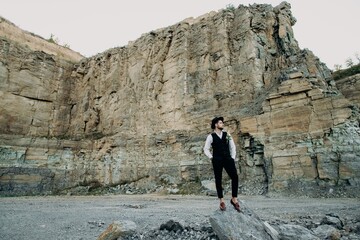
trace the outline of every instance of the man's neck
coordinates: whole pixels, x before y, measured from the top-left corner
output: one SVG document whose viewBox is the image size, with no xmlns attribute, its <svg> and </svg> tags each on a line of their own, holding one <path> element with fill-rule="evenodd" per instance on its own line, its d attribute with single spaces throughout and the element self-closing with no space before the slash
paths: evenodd
<svg viewBox="0 0 360 240">
<path fill-rule="evenodd" d="M 221 129 L 217 129 L 217 127 L 214 131 L 219 135 L 223 132 L 222 131 Z"/>
</svg>

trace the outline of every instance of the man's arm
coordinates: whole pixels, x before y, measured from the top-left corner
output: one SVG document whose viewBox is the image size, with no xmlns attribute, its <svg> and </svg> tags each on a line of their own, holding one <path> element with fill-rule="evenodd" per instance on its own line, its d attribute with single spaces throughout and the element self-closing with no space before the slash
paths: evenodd
<svg viewBox="0 0 360 240">
<path fill-rule="evenodd" d="M 211 135 L 212 134 L 209 134 L 206 140 L 205 145 L 203 149 L 206 156 L 210 159 L 214 158 L 213 157 L 212 153 L 210 151 L 211 145 L 213 141 L 213 139 Z"/>
<path fill-rule="evenodd" d="M 236 147 L 233 139 L 230 135 L 229 133 L 230 138 L 229 141 L 229 145 L 230 153 L 231 157 L 235 160 L 236 154 Z"/>
</svg>

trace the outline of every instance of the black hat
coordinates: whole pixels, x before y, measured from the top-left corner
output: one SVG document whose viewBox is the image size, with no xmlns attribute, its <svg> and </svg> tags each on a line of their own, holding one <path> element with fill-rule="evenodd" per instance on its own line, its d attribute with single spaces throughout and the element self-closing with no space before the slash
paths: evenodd
<svg viewBox="0 0 360 240">
<path fill-rule="evenodd" d="M 221 120 L 223 123 L 224 119 L 223 117 L 216 117 L 212 120 L 211 127 L 213 129 L 215 129 L 215 125 L 217 122 Z"/>
</svg>

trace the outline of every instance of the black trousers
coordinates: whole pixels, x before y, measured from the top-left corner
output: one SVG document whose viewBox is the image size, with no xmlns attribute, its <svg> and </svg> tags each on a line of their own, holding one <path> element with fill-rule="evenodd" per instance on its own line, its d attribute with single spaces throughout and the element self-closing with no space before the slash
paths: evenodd
<svg viewBox="0 0 360 240">
<path fill-rule="evenodd" d="M 238 193 L 238 176 L 236 168 L 234 159 L 230 158 L 225 158 L 221 159 L 213 158 L 212 161 L 215 178 L 215 182 L 218 198 L 223 198 L 222 179 L 222 173 L 224 168 L 231 180 L 232 192 L 232 197 L 237 197 Z"/>
</svg>

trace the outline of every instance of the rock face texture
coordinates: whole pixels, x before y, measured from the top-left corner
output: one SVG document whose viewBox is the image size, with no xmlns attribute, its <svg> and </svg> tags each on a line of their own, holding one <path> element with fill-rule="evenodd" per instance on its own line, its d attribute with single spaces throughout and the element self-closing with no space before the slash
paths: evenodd
<svg viewBox="0 0 360 240">
<path fill-rule="evenodd" d="M 291 15 L 289 3 L 284 2 L 277 6 L 263 5 L 241 6 L 210 13 L 195 19 L 187 19 L 177 24 L 145 34 L 140 38 L 124 47 L 110 49 L 86 60 L 31 48 L 21 41 L 16 41 L 3 32 L 4 21 L 1 22 L 0 69 L 0 194 L 23 194 L 52 192 L 77 186 L 111 186 L 132 182 L 157 182 L 165 173 L 175 178 L 177 184 L 208 179 L 213 176 L 210 162 L 202 151 L 212 117 L 221 115 L 225 117 L 227 129 L 232 135 L 237 145 L 237 159 L 241 181 L 241 193 L 292 192 L 300 194 L 341 189 L 358 189 L 360 177 L 360 140 L 359 115 L 353 98 L 347 99 L 337 88 L 328 68 L 308 50 L 300 50 L 291 29 L 296 19 Z"/>
<path fill-rule="evenodd" d="M 83 57 L 82 55 L 70 49 L 50 42 L 45 40 L 41 37 L 32 33 L 23 30 L 19 28 L 9 21 L 5 19 L 0 16 L 0 37 L 5 38 L 9 41 L 25 46 L 28 50 L 44 52 L 58 58 L 73 61 L 80 61 Z"/>
<path fill-rule="evenodd" d="M 336 84 L 337 88 L 341 91 L 344 96 L 352 102 L 356 104 L 357 104 L 358 107 L 360 107 L 360 74 L 357 74 L 352 76 L 337 80 L 336 79 Z"/>
</svg>

